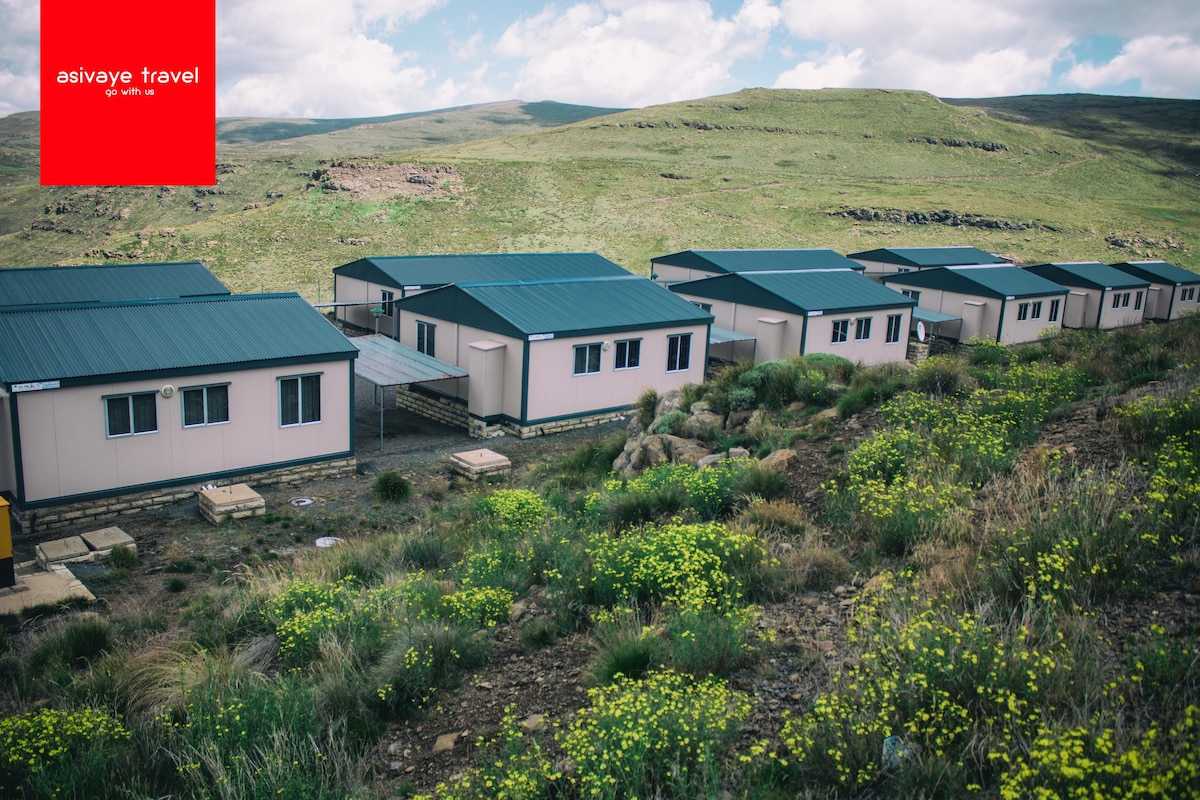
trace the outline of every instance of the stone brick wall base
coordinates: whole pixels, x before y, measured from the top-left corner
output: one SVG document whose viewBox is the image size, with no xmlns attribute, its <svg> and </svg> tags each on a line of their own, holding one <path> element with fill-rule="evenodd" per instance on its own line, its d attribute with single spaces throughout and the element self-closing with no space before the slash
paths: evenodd
<svg viewBox="0 0 1200 800">
<path fill-rule="evenodd" d="M 14 537 L 28 537 L 69 527 L 136 513 L 145 509 L 157 508 L 193 498 L 203 485 L 223 486 L 242 483 L 255 487 L 261 487 L 353 476 L 356 471 L 356 457 L 347 457 L 334 460 L 237 476 L 208 482 L 160 488 L 137 493 L 90 500 L 44 508 L 26 510 L 12 509 L 13 531 Z"/>
<path fill-rule="evenodd" d="M 455 427 L 466 429 L 470 437 L 478 439 L 488 439 L 500 436 L 511 435 L 524 439 L 597 425 L 627 417 L 633 408 L 524 426 L 508 421 L 486 422 L 470 415 L 464 402 L 455 399 L 427 394 L 397 386 L 396 405 L 418 415 Z"/>
</svg>

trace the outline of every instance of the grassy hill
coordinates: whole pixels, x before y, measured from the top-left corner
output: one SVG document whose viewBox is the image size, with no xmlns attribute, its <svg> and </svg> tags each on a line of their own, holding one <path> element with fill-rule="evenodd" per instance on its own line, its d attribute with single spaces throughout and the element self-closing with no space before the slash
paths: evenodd
<svg viewBox="0 0 1200 800">
<path fill-rule="evenodd" d="M 1200 102 L 1078 96 L 944 101 L 925 93 L 864 90 L 757 90 L 612 114 L 551 104 L 502 104 L 372 121 L 221 121 L 217 187 L 39 188 L 29 154 L 29 114 L 0 120 L 0 265 L 200 258 L 235 290 L 297 290 L 314 300 L 331 294 L 331 268 L 367 254 L 595 250 L 634 271 L 647 272 L 651 256 L 697 247 L 829 247 L 844 253 L 890 245 L 969 244 L 1026 262 L 1160 258 L 1200 271 L 1200 179 L 1198 172 Z"/>
</svg>

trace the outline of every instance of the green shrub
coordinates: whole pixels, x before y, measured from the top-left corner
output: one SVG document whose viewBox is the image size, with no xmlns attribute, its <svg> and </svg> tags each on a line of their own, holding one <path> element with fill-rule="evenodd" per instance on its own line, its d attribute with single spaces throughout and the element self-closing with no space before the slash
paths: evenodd
<svg viewBox="0 0 1200 800">
<path fill-rule="evenodd" d="M 410 481 L 396 470 L 387 470 L 376 477 L 372 485 L 372 494 L 378 501 L 386 503 L 400 503 L 408 499 L 412 494 L 413 489 Z"/>
<path fill-rule="evenodd" d="M 136 547 L 132 547 L 124 545 L 117 545 L 110 550 L 108 560 L 113 567 L 123 569 L 130 569 L 138 563 L 138 554 Z"/>
<path fill-rule="evenodd" d="M 914 370 L 910 383 L 914 389 L 936 399 L 942 398 L 956 394 L 964 385 L 966 375 L 961 363 L 955 357 L 947 355 L 931 356 Z"/>
<path fill-rule="evenodd" d="M 412 627 L 396 639 L 370 672 L 380 709 L 388 716 L 402 718 L 427 705 L 441 689 L 453 685 L 462 669 L 468 669 L 486 662 L 488 649 L 486 641 L 473 636 L 473 628 L 442 623 L 420 623 Z"/>
<path fill-rule="evenodd" d="M 15 797 L 58 796 L 63 789 L 78 797 L 111 797 L 112 768 L 130 734 L 121 721 L 106 711 L 87 708 L 72 710 L 44 709 L 0 719 L 0 795 Z"/>
<path fill-rule="evenodd" d="M 627 434 L 621 432 L 601 439 L 592 440 L 573 452 L 545 464 L 535 466 L 532 477 L 532 484 L 544 486 L 553 482 L 563 489 L 572 490 L 583 489 L 597 484 L 612 473 L 612 465 L 624 448 Z M 647 430 L 653 419 L 644 426 Z"/>
<path fill-rule="evenodd" d="M 662 625 L 663 653 L 667 664 L 675 671 L 701 678 L 712 676 L 725 676 L 747 664 L 753 657 L 752 641 L 755 635 L 755 624 L 759 609 L 751 607 L 721 612 L 710 609 L 667 609 Z"/>
<path fill-rule="evenodd" d="M 639 422 L 643 430 L 648 430 L 654 421 L 658 404 L 660 399 L 658 392 L 653 388 L 648 388 L 639 395 L 636 402 L 637 416 Z"/>
<path fill-rule="evenodd" d="M 653 669 L 661 667 L 663 662 L 663 644 L 653 628 L 643 624 L 637 612 L 629 608 L 618 608 L 611 611 L 603 611 L 595 615 L 591 639 L 596 652 L 591 669 L 594 680 L 601 685 L 612 683 L 619 676 L 631 679 L 640 679 Z"/>
<path fill-rule="evenodd" d="M 666 484 L 644 490 L 636 490 L 610 494 L 604 503 L 605 516 L 610 526 L 618 531 L 639 526 L 643 524 L 672 517 L 688 507 L 689 497 L 685 487 L 677 484 Z"/>
<path fill-rule="evenodd" d="M 822 353 L 814 353 L 804 356 L 805 362 L 811 367 L 819 370 L 825 374 L 830 381 L 848 386 L 857 373 L 857 369 L 854 363 L 843 357 Z"/>
<path fill-rule="evenodd" d="M 165 587 L 168 592 L 177 593 L 184 591 L 187 585 L 184 579 L 177 577 L 171 577 L 165 582 Z"/>
<path fill-rule="evenodd" d="M 724 406 L 730 411 L 734 411 L 749 410 L 755 407 L 757 400 L 756 389 L 748 387 L 738 387 L 730 390 L 726 395 Z"/>
<path fill-rule="evenodd" d="M 111 622 L 94 614 L 87 614 L 69 620 L 57 627 L 53 627 L 34 645 L 25 658 L 25 671 L 36 679 L 48 670 L 56 666 L 75 667 L 84 665 L 111 649 L 114 643 L 114 634 Z"/>
<path fill-rule="evenodd" d="M 992 339 L 985 339 L 973 337 L 967 341 L 968 349 L 968 362 L 973 366 L 1005 366 L 1012 360 L 1013 354 L 1009 347 Z"/>
<path fill-rule="evenodd" d="M 664 414 L 654 425 L 652 433 L 660 435 L 667 434 L 678 436 L 684 436 L 684 427 L 690 415 L 685 411 L 677 409 Z"/>
<path fill-rule="evenodd" d="M 764 467 L 753 466 L 744 470 L 733 484 L 733 490 L 736 496 L 744 499 L 753 498 L 760 498 L 764 500 L 775 500 L 784 496 L 788 490 L 788 480 L 786 475 Z"/>
<path fill-rule="evenodd" d="M 719 764 L 751 707 L 748 697 L 729 689 L 724 682 L 712 679 L 693 681 L 671 672 L 655 672 L 640 680 L 618 678 L 612 685 L 589 691 L 590 706 L 580 711 L 560 743 L 576 767 L 569 779 L 579 786 L 579 796 L 608 798 L 647 797 L 715 797 L 720 785 Z"/>
</svg>

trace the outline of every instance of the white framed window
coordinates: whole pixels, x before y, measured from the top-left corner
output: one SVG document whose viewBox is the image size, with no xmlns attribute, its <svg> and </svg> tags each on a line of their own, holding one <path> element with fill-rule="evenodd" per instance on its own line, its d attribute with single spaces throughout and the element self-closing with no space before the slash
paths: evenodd
<svg viewBox="0 0 1200 800">
<path fill-rule="evenodd" d="M 574 375 L 582 375 L 598 373 L 600 369 L 601 353 L 601 343 L 594 343 L 585 345 L 576 345 L 574 349 Z"/>
<path fill-rule="evenodd" d="M 1032 303 L 1030 315 L 1032 319 L 1041 319 L 1043 305 L 1042 301 L 1036 301 Z"/>
<path fill-rule="evenodd" d="M 228 393 L 229 384 L 182 388 L 182 410 L 184 427 L 198 427 L 229 422 L 229 398 Z"/>
<path fill-rule="evenodd" d="M 436 325 L 431 323 L 420 321 L 416 321 L 416 348 L 418 352 L 433 357 L 435 356 Z"/>
<path fill-rule="evenodd" d="M 1055 299 L 1050 302 L 1048 317 L 1048 321 L 1055 322 L 1058 320 L 1060 305 L 1060 299 Z"/>
<path fill-rule="evenodd" d="M 889 344 L 899 342 L 901 335 L 901 328 L 903 317 L 900 313 L 893 315 L 888 315 L 885 343 Z"/>
<path fill-rule="evenodd" d="M 859 318 L 855 320 L 855 341 L 861 341 L 870 339 L 872 318 Z"/>
<path fill-rule="evenodd" d="M 691 333 L 668 335 L 667 371 L 672 372 L 689 370 L 690 362 Z"/>
<path fill-rule="evenodd" d="M 693 305 L 697 307 L 706 312 L 711 313 L 712 309 L 712 304 L 698 301 L 691 301 Z"/>
<path fill-rule="evenodd" d="M 921 294 L 920 290 L 906 289 L 902 289 L 901 292 L 903 295 L 908 297 L 915 301 L 919 302 Z"/>
<path fill-rule="evenodd" d="M 394 308 L 394 292 L 389 290 L 381 290 L 380 295 L 380 307 L 383 311 L 383 316 L 392 317 Z"/>
<path fill-rule="evenodd" d="M 321 374 L 314 374 L 279 378 L 280 426 L 290 426 L 316 423 L 321 421 Z"/>
<path fill-rule="evenodd" d="M 629 340 L 615 341 L 614 369 L 632 369 L 640 366 L 640 339 L 633 339 Z"/>
<path fill-rule="evenodd" d="M 832 321 L 832 330 L 831 343 L 845 343 L 848 339 L 849 319 Z"/>
<path fill-rule="evenodd" d="M 1030 303 L 1027 302 L 1018 304 L 1018 308 L 1017 321 L 1023 321 L 1029 319 Z"/>
<path fill-rule="evenodd" d="M 105 397 L 106 421 L 106 432 L 108 437 L 112 438 L 158 432 L 156 402 L 157 392 L 146 392 Z"/>
</svg>

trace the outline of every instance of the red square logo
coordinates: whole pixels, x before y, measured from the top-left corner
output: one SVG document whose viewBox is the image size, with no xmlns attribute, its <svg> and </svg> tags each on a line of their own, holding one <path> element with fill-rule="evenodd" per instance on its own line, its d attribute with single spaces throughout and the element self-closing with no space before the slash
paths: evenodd
<svg viewBox="0 0 1200 800">
<path fill-rule="evenodd" d="M 41 185 L 212 185 L 216 183 L 215 48 L 215 0 L 185 0 L 179 3 L 132 0 L 106 5 L 76 0 L 43 0 L 41 4 Z"/>
</svg>

